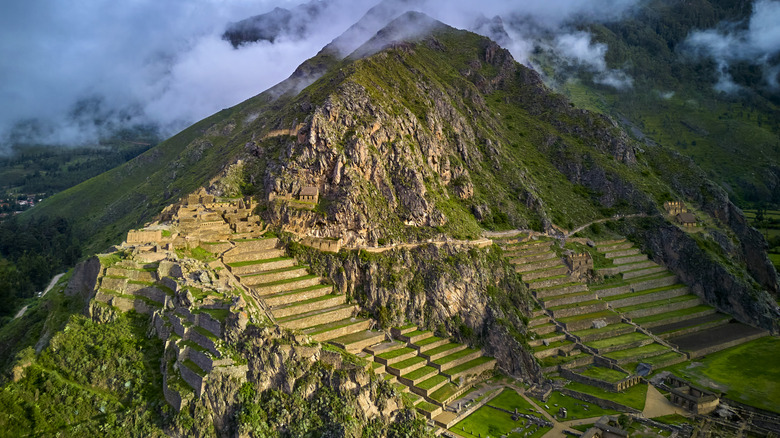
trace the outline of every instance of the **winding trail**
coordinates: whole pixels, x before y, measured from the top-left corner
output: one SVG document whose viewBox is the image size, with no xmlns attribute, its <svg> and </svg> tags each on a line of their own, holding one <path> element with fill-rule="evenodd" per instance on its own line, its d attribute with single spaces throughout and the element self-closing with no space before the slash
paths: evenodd
<svg viewBox="0 0 780 438">
<path fill-rule="evenodd" d="M 56 274 L 52 279 L 49 284 L 43 292 L 41 292 L 39 298 L 43 297 L 54 287 L 59 280 L 65 273 Z M 23 316 L 30 305 L 27 305 L 20 309 L 14 317 L 14 320 L 19 318 Z"/>
</svg>

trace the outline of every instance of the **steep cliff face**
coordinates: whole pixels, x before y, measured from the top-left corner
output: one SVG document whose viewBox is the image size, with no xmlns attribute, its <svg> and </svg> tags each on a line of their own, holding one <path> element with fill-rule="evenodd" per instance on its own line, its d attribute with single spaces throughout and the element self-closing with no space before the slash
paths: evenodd
<svg viewBox="0 0 780 438">
<path fill-rule="evenodd" d="M 434 245 L 425 245 L 412 249 L 399 249 L 377 254 L 362 252 L 341 253 L 337 255 L 318 252 L 292 243 L 292 252 L 300 259 L 311 265 L 318 274 L 326 275 L 333 279 L 336 286 L 359 304 L 385 328 L 411 322 L 443 334 L 453 334 L 456 339 L 484 349 L 485 353 L 496 358 L 501 369 L 513 375 L 534 381 L 540 379 L 539 367 L 525 345 L 526 326 L 530 302 L 524 285 L 520 283 L 510 265 L 503 261 L 499 247 L 466 250 L 449 245 L 438 248 Z"/>
</svg>

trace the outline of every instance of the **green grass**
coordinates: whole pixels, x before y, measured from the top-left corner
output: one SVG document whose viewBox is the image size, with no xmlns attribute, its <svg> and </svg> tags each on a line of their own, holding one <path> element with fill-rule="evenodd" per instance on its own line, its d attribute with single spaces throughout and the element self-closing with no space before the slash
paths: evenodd
<svg viewBox="0 0 780 438">
<path fill-rule="evenodd" d="M 259 260 L 245 261 L 232 263 L 228 263 L 227 265 L 234 268 L 243 267 L 258 264 L 262 264 L 291 259 L 289 257 L 281 256 L 283 257 L 278 257 L 266 259 Z"/>
<path fill-rule="evenodd" d="M 428 366 L 423 366 L 413 371 L 403 375 L 403 377 L 412 380 L 416 380 L 437 370 L 435 368 Z"/>
<path fill-rule="evenodd" d="M 402 370 L 406 368 L 426 361 L 426 359 L 422 357 L 418 356 L 414 356 L 404 360 L 391 365 L 390 366 L 397 369 Z"/>
<path fill-rule="evenodd" d="M 199 333 L 211 340 L 216 342 L 217 338 L 217 337 L 209 331 L 202 327 L 198 326 L 194 326 L 194 330 Z"/>
<path fill-rule="evenodd" d="M 532 348 L 535 352 L 542 351 L 550 349 L 554 349 L 559 348 L 563 346 L 573 344 L 573 342 L 565 339 L 559 341 L 553 342 L 546 346 L 543 344 L 540 345 Z"/>
<path fill-rule="evenodd" d="M 433 392 L 430 396 L 430 398 L 439 402 L 444 403 L 448 399 L 460 389 L 459 387 L 452 383 L 447 383 L 440 388 Z"/>
<path fill-rule="evenodd" d="M 468 355 L 478 352 L 479 351 L 474 349 L 468 348 L 461 350 L 452 354 L 437 359 L 432 362 L 438 365 L 443 365 L 450 362 L 460 359 Z"/>
<path fill-rule="evenodd" d="M 615 383 L 625 379 L 628 375 L 620 371 L 615 370 L 603 367 L 593 366 L 579 373 L 581 375 L 597 379 L 604 381 Z"/>
<path fill-rule="evenodd" d="M 441 383 L 442 382 L 447 380 L 446 376 L 439 374 L 434 376 L 423 381 L 416 385 L 419 389 L 427 390 Z"/>
<path fill-rule="evenodd" d="M 611 310 L 602 310 L 602 311 L 586 314 L 579 315 L 568 317 L 558 318 L 558 321 L 564 323 L 569 323 L 583 320 L 588 319 L 599 319 L 605 317 L 615 316 L 617 314 Z"/>
<path fill-rule="evenodd" d="M 669 360 L 674 359 L 679 357 L 683 357 L 683 355 L 674 351 L 670 351 L 667 353 L 642 359 L 640 362 L 649 364 L 655 366 L 656 364 L 660 364 Z M 625 369 L 631 372 L 634 373 L 639 362 L 631 362 L 620 366 Z"/>
<path fill-rule="evenodd" d="M 415 352 L 417 350 L 407 347 L 404 347 L 386 352 L 375 355 L 380 358 L 389 360 L 409 353 Z"/>
<path fill-rule="evenodd" d="M 422 401 L 416 405 L 416 408 L 427 412 L 431 412 L 440 407 L 426 401 Z"/>
<path fill-rule="evenodd" d="M 504 435 L 514 438 L 524 436 L 520 434 L 509 434 L 512 430 L 522 425 L 520 421 L 513 421 L 511 415 L 505 412 L 494 409 L 488 406 L 483 406 L 455 425 L 450 429 L 455 433 L 466 438 L 488 437 L 486 436 L 497 437 Z M 539 438 L 548 432 L 551 428 L 541 428 L 533 434 L 527 437 Z"/>
<path fill-rule="evenodd" d="M 777 365 L 780 357 L 780 339 L 772 337 L 765 337 L 697 359 L 692 362 L 684 362 L 664 369 L 696 384 L 724 392 L 726 397 L 760 408 L 780 413 L 780 369 Z"/>
<path fill-rule="evenodd" d="M 443 352 L 462 346 L 462 344 L 449 342 L 451 343 L 444 344 L 429 350 L 425 351 L 424 354 L 430 357 Z"/>
<path fill-rule="evenodd" d="M 461 372 L 466 371 L 472 368 L 483 364 L 494 359 L 483 355 L 482 357 L 475 359 L 455 367 L 450 369 L 445 372 L 450 375 L 455 375 Z"/>
<path fill-rule="evenodd" d="M 197 374 L 202 377 L 206 376 L 207 373 L 194 362 L 190 359 L 186 359 L 183 363 L 185 366 Z"/>
<path fill-rule="evenodd" d="M 566 385 L 566 388 L 575 391 L 588 394 L 607 400 L 611 400 L 616 402 L 639 410 L 643 410 L 645 405 L 647 389 L 647 384 L 640 383 L 622 392 L 615 393 L 603 390 L 592 386 L 575 382 L 571 382 Z"/>
<path fill-rule="evenodd" d="M 414 345 L 421 347 L 425 346 L 429 344 L 437 342 L 443 339 L 439 337 L 433 336 L 420 340 L 414 342 Z"/>
<path fill-rule="evenodd" d="M 555 390 L 550 396 L 546 402 L 537 401 L 538 405 L 552 416 L 556 417 L 561 406 L 567 408 L 567 417 L 565 421 L 588 418 L 597 417 L 604 415 L 613 415 L 618 414 L 618 411 L 611 410 L 602 408 L 592 403 L 585 402 L 565 395 Z M 584 404 L 588 405 L 587 411 L 583 405 Z M 545 408 L 545 405 L 549 407 L 549 409 Z"/>
<path fill-rule="evenodd" d="M 626 294 L 615 295 L 602 298 L 606 301 L 613 301 L 621 299 L 645 295 L 654 293 L 677 289 L 684 287 L 685 286 L 678 284 L 656 288 L 635 292 L 626 293 Z"/>
</svg>

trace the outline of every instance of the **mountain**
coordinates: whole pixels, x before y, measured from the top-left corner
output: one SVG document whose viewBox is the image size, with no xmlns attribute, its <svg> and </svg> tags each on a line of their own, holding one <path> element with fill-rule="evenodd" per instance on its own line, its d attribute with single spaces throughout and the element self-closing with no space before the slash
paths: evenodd
<svg viewBox="0 0 780 438">
<path fill-rule="evenodd" d="M 609 116 L 584 110 L 547 87 L 538 73 L 516 62 L 507 50 L 485 37 L 450 27 L 421 13 L 406 12 L 343 57 L 327 47 L 278 86 L 205 119 L 119 167 L 50 198 L 23 216 L 63 215 L 88 236 L 84 251 L 106 252 L 84 261 L 44 302 L 2 329 L 3 355 L 11 365 L 10 376 L 0 396 L 0 422 L 8 431 L 42 434 L 320 436 L 425 436 L 430 432 L 412 407 L 432 418 L 492 366 L 544 393 L 546 384 L 536 350 L 561 342 L 573 356 L 573 341 L 539 343 L 532 330 L 539 323 L 555 330 L 530 292 L 545 285 L 518 277 L 512 252 L 561 263 L 545 269 L 566 270 L 560 259 L 574 251 L 598 254 L 589 244 L 611 240 L 623 251 L 640 256 L 663 281 L 682 279 L 687 300 L 762 329 L 777 332 L 778 276 L 765 254 L 765 241 L 723 191 L 690 160 L 658 143 L 638 141 Z M 683 201 L 695 215 L 696 227 L 686 228 L 665 212 L 669 201 Z M 482 237 L 502 234 L 532 239 L 529 247 L 505 251 Z M 438 362 L 414 342 L 425 339 L 459 351 Z M 583 294 L 566 274 L 556 274 L 541 280 Z M 615 284 L 633 299 L 635 291 L 615 278 L 588 279 L 606 288 Z M 365 352 L 362 347 L 388 335 L 405 341 Z M 569 246 L 543 252 L 538 246 L 568 239 Z M 444 388 L 445 395 L 434 406 L 432 388 Z M 570 312 L 576 300 L 552 309 Z M 402 374 L 400 362 L 416 369 Z M 403 394 L 411 386 L 426 393 Z M 144 231 L 125 234 L 153 221 Z"/>
</svg>

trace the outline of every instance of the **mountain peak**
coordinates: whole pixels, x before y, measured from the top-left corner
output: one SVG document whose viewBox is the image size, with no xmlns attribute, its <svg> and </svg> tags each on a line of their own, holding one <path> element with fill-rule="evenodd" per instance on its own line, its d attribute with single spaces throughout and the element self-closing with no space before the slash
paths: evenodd
<svg viewBox="0 0 780 438">
<path fill-rule="evenodd" d="M 433 31 L 453 28 L 421 12 L 415 11 L 407 11 L 396 18 L 381 29 L 370 39 L 353 52 L 349 57 L 354 59 L 358 59 L 363 57 L 372 55 L 386 47 L 402 42 L 413 42 L 421 39 L 431 34 Z"/>
</svg>

